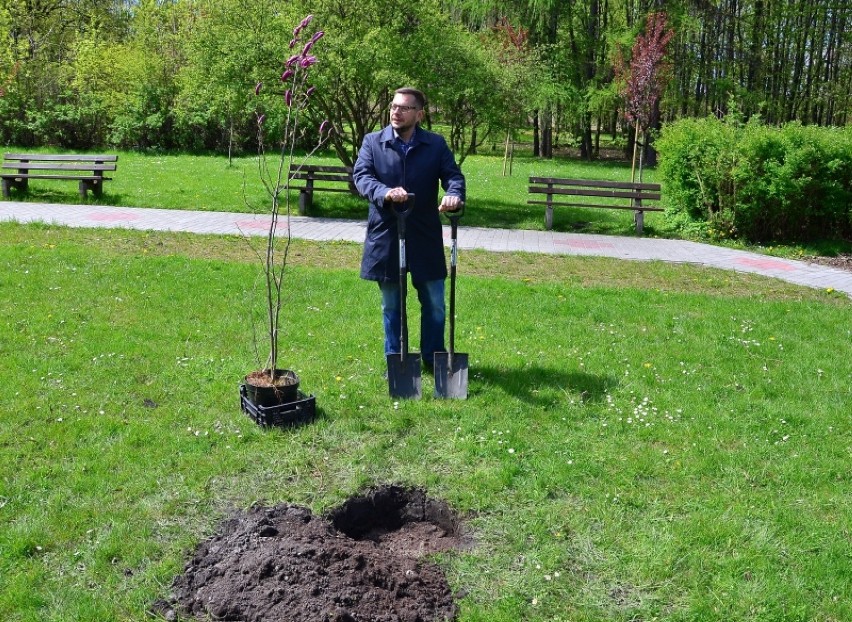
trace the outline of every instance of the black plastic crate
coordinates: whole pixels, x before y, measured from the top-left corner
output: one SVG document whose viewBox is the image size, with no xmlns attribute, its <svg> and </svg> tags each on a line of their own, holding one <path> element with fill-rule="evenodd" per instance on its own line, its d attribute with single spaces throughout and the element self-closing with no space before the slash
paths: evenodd
<svg viewBox="0 0 852 622">
<path fill-rule="evenodd" d="M 288 427 L 300 425 L 310 422 L 316 417 L 316 401 L 315 396 L 305 394 L 299 391 L 297 400 L 280 405 L 269 407 L 260 406 L 253 403 L 247 398 L 245 385 L 240 384 L 241 409 L 259 425 L 266 427 L 271 426 Z"/>
</svg>

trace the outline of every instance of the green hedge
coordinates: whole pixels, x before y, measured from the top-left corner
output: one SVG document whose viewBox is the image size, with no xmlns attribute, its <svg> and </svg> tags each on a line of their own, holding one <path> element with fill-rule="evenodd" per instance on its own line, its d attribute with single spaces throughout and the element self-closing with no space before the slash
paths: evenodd
<svg viewBox="0 0 852 622">
<path fill-rule="evenodd" d="M 664 186 L 669 217 L 676 226 L 685 231 L 703 228 L 710 236 L 740 238 L 749 242 L 793 242 L 852 238 L 852 128 L 824 128 L 791 123 L 779 128 L 752 121 L 745 124 L 712 118 L 684 119 L 665 126 L 656 144 L 660 156 L 659 165 L 660 178 Z"/>
</svg>

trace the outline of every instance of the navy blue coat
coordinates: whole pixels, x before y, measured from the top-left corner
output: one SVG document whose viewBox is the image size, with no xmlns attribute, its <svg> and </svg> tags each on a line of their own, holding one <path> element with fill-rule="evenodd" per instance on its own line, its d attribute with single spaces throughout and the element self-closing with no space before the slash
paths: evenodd
<svg viewBox="0 0 852 622">
<path fill-rule="evenodd" d="M 465 180 L 446 142 L 442 136 L 417 127 L 412 138 L 412 146 L 405 156 L 390 125 L 365 137 L 353 170 L 354 182 L 360 194 L 370 201 L 367 230 L 361 268 L 361 278 L 369 280 L 390 282 L 399 280 L 399 256 L 397 218 L 392 211 L 395 205 L 403 208 L 405 204 L 385 203 L 384 197 L 391 188 L 402 187 L 415 195 L 415 207 L 406 220 L 406 253 L 409 271 L 416 282 L 446 278 L 447 272 L 438 202 L 439 181 L 446 194 L 465 198 Z"/>
</svg>

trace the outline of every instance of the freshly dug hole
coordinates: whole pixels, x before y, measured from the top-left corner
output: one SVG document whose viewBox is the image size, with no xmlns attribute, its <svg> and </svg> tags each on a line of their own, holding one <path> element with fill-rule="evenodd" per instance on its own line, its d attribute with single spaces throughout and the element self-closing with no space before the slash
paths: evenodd
<svg viewBox="0 0 852 622">
<path fill-rule="evenodd" d="M 328 518 L 337 530 L 356 540 L 369 540 L 382 545 L 390 551 L 403 556 L 417 558 L 425 554 L 461 548 L 465 545 L 459 519 L 445 502 L 428 498 L 423 490 L 402 488 L 397 486 L 382 486 L 369 490 L 366 494 L 350 499 L 338 508 L 329 512 Z"/>
<path fill-rule="evenodd" d="M 329 512 L 327 519 L 315 516 L 306 508 L 288 505 L 252 508 L 225 521 L 215 536 L 200 544 L 184 572 L 174 580 L 170 599 L 155 603 L 153 611 L 172 621 L 183 615 L 203 619 L 255 622 L 286 619 L 298 622 L 426 622 L 456 620 L 457 609 L 442 570 L 420 556 L 462 547 L 461 523 L 446 503 L 429 499 L 422 490 L 390 486 L 377 487 Z"/>
</svg>

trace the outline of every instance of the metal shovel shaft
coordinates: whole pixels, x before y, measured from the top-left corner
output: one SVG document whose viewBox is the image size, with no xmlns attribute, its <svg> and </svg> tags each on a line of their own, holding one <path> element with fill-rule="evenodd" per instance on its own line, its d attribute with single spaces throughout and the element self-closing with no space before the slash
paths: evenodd
<svg viewBox="0 0 852 622">
<path fill-rule="evenodd" d="M 398 219 L 400 278 L 400 310 L 401 320 L 400 343 L 400 354 L 387 354 L 387 366 L 389 393 L 391 397 L 407 399 L 419 399 L 422 393 L 421 386 L 421 354 L 409 354 L 408 349 L 408 332 L 406 300 L 407 296 L 407 263 L 405 242 L 406 232 L 405 226 L 406 218 L 413 208 L 414 194 L 409 194 L 408 205 L 404 210 L 393 210 Z"/>
<path fill-rule="evenodd" d="M 444 398 L 466 399 L 468 384 L 468 355 L 464 353 L 455 353 L 456 281 L 458 250 L 457 233 L 458 221 L 462 214 L 458 213 L 447 213 L 451 226 L 450 304 L 449 349 L 447 353 L 436 353 L 434 359 L 435 387 L 435 397 Z"/>
</svg>

